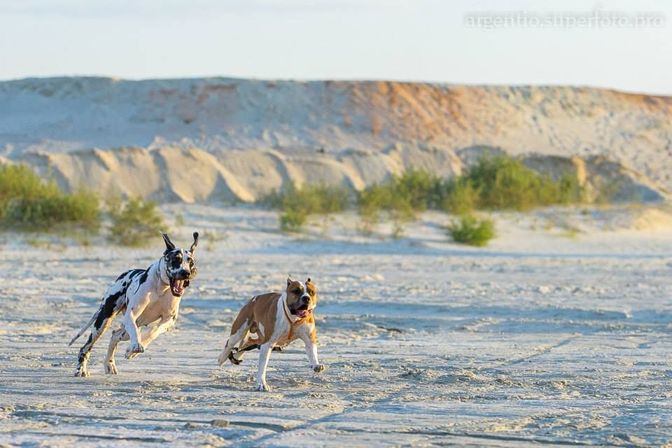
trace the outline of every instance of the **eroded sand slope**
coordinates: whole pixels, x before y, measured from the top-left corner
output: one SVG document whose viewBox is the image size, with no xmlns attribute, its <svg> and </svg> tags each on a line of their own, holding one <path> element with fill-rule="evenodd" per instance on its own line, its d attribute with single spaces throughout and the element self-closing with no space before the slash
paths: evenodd
<svg viewBox="0 0 672 448">
<path fill-rule="evenodd" d="M 389 82 L 306 82 L 241 80 L 224 78 L 130 81 L 102 78 L 52 78 L 0 82 L 0 155 L 8 160 L 29 163 L 46 175 L 50 173 L 67 189 L 85 185 L 102 192 L 112 191 L 170 201 L 251 200 L 289 181 L 299 184 L 318 181 L 360 188 L 411 167 L 429 169 L 443 176 L 461 172 L 471 153 L 497 147 L 510 154 L 543 156 L 551 166 L 559 156 L 564 163 L 577 156 L 588 163 L 596 156 L 612 162 L 632 180 L 667 197 L 672 189 L 672 98 L 637 95 L 599 89 L 562 87 L 488 87 Z"/>
</svg>

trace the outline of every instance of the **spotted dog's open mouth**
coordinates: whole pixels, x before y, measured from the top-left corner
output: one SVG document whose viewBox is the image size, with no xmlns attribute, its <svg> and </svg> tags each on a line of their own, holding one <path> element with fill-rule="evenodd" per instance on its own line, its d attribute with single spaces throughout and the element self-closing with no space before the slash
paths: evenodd
<svg viewBox="0 0 672 448">
<path fill-rule="evenodd" d="M 171 277 L 170 282 L 170 286 L 173 296 L 179 297 L 183 294 L 185 290 L 189 285 L 189 281 L 188 279 L 182 280 L 172 279 Z"/>
</svg>

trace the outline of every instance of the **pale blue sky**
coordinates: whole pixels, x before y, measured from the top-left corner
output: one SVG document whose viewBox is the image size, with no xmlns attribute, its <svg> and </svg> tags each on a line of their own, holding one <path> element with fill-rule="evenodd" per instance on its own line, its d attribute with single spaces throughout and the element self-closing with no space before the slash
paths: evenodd
<svg viewBox="0 0 672 448">
<path fill-rule="evenodd" d="M 63 75 L 101 75 L 135 79 L 150 78 L 220 76 L 302 79 L 388 79 L 480 84 L 564 84 L 597 86 L 672 95 L 672 2 L 663 0 L 621 1 L 552 1 L 342 0 L 0 0 L 0 79 Z M 487 30 L 464 25 L 465 14 L 481 11 L 522 11 L 530 15 L 554 12 L 587 14 L 593 11 L 614 11 L 627 16 L 637 12 L 655 12 L 665 20 L 662 25 L 639 28 L 608 26 L 597 28 L 543 28 L 519 27 Z"/>
</svg>

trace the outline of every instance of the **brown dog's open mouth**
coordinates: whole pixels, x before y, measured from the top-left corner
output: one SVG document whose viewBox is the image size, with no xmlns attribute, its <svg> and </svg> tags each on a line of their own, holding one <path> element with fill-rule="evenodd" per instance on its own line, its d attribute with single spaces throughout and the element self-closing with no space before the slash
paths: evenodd
<svg viewBox="0 0 672 448">
<path fill-rule="evenodd" d="M 185 290 L 189 285 L 189 280 L 184 280 L 170 279 L 170 286 L 173 296 L 179 297 L 183 294 Z"/>
<path fill-rule="evenodd" d="M 312 313 L 312 309 L 310 308 L 306 305 L 298 308 L 293 311 L 293 315 L 294 314 L 300 318 L 304 318 L 308 316 Z"/>
</svg>

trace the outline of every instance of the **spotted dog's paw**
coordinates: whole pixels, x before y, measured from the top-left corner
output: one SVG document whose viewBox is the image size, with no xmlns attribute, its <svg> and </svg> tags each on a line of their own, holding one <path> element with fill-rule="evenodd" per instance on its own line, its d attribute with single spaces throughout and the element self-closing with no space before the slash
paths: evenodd
<svg viewBox="0 0 672 448">
<path fill-rule="evenodd" d="M 115 363 L 111 362 L 109 362 L 105 364 L 105 372 L 106 374 L 117 375 L 118 373 Z"/>
<path fill-rule="evenodd" d="M 322 364 L 318 364 L 318 365 L 311 366 L 314 372 L 316 373 L 320 373 L 326 370 L 326 366 Z"/>
<path fill-rule="evenodd" d="M 132 359 L 136 357 L 139 353 L 144 353 L 144 347 L 139 343 L 134 343 L 129 346 L 126 351 L 125 357 L 128 359 Z"/>
<path fill-rule="evenodd" d="M 267 383 L 264 382 L 257 385 L 256 390 L 256 391 L 263 392 L 268 392 L 271 390 Z"/>
<path fill-rule="evenodd" d="M 74 374 L 75 377 L 89 377 L 90 375 L 88 371 L 87 367 L 78 367 Z"/>
</svg>

